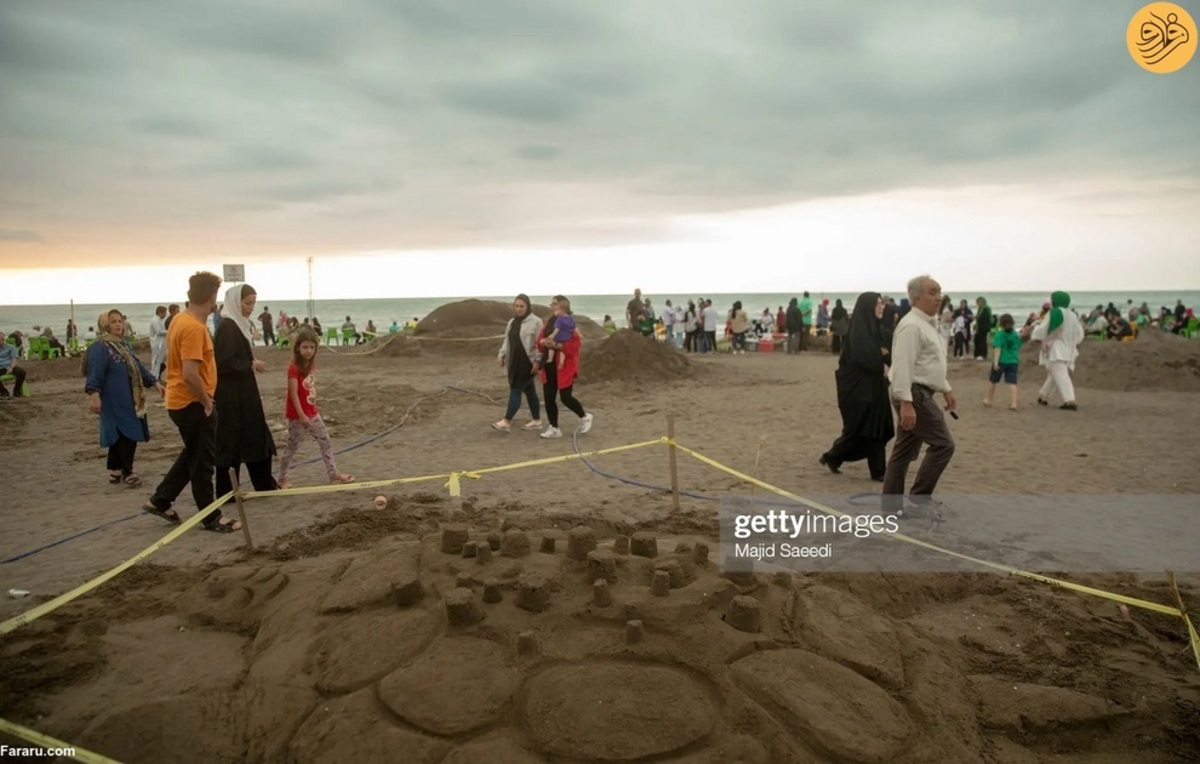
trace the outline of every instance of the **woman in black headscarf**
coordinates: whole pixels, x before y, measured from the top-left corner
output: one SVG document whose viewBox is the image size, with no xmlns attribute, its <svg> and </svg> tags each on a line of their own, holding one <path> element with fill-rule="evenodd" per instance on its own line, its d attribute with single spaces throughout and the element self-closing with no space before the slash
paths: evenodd
<svg viewBox="0 0 1200 764">
<path fill-rule="evenodd" d="M 889 364 L 888 352 L 881 328 L 884 303 L 879 293 L 867 292 L 858 297 L 843 345 L 836 377 L 839 409 L 843 419 L 843 431 L 828 451 L 821 455 L 819 462 L 836 475 L 843 463 L 867 459 L 871 479 L 882 482 L 886 466 L 886 446 L 894 435 L 893 416 L 889 398 L 886 368 Z"/>
<path fill-rule="evenodd" d="M 831 353 L 840 353 L 842 344 L 842 338 L 848 330 L 849 324 L 848 314 L 842 303 L 842 299 L 836 299 L 835 305 L 830 315 L 830 329 L 832 336 L 830 346 Z"/>
</svg>

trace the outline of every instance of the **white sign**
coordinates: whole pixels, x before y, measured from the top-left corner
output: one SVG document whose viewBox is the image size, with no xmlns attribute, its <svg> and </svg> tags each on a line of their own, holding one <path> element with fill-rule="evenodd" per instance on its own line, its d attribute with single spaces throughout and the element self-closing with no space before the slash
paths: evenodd
<svg viewBox="0 0 1200 764">
<path fill-rule="evenodd" d="M 245 270 L 244 265 L 229 265 L 227 264 L 223 266 L 223 280 L 227 283 L 245 283 Z"/>
</svg>

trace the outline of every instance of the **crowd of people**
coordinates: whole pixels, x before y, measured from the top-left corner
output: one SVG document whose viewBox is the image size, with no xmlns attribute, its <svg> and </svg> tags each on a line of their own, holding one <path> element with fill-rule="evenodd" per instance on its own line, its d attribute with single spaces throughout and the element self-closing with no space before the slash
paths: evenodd
<svg viewBox="0 0 1200 764">
<path fill-rule="evenodd" d="M 959 403 L 946 377 L 949 357 L 990 360 L 983 406 L 992 407 L 999 382 L 1009 387 L 1009 410 L 1017 410 L 1020 351 L 1025 342 L 1036 342 L 1048 376 L 1037 397 L 1038 405 L 1078 411 L 1071 375 L 1086 334 L 1102 331 L 1111 338 L 1125 338 L 1128 327 L 1156 325 L 1171 331 L 1183 331 L 1196 320 L 1182 302 L 1153 316 L 1147 306 L 1096 307 L 1085 320 L 1077 315 L 1066 292 L 1054 292 L 1041 312 L 1030 315 L 1020 330 L 1009 313 L 994 317 L 985 297 L 955 305 L 932 277 L 922 275 L 910 281 L 900 304 L 877 292 L 863 292 L 850 312 L 838 301 L 815 304 L 807 291 L 773 313 L 768 307 L 752 319 L 739 300 L 726 313 L 725 333 L 734 354 L 745 353 L 749 336 L 785 336 L 789 353 L 807 352 L 807 337 L 831 334 L 830 349 L 839 356 L 835 379 L 843 430 L 817 461 L 836 474 L 847 463 L 866 460 L 871 479 L 881 482 L 885 509 L 896 514 L 928 514 L 936 485 L 955 452 L 954 440 L 943 414 L 957 417 Z M 150 325 L 151 363 L 147 368 L 132 350 L 129 320 L 119 309 L 105 311 L 89 329 L 83 368 L 89 410 L 99 418 L 99 444 L 108 450 L 108 481 L 136 488 L 143 482 L 134 469 L 137 445 L 148 440 L 147 390 L 158 389 L 183 448 L 142 509 L 175 524 L 182 522 L 173 505 L 189 485 L 198 509 L 230 491 L 243 466 L 257 492 L 286 488 L 295 453 L 308 437 L 316 441 L 331 484 L 356 480 L 338 469 L 329 436 L 317 406 L 315 361 L 321 339 L 318 319 L 300 321 L 281 312 L 277 322 L 266 306 L 256 317 L 257 291 L 246 283 L 229 288 L 218 310 L 219 277 L 202 271 L 191 277 L 185 306 L 159 306 Z M 518 429 L 561 439 L 559 401 L 579 419 L 579 434 L 590 432 L 594 417 L 573 394 L 583 339 L 566 296 L 554 296 L 549 319 L 538 319 L 526 294 L 516 296 L 496 360 L 507 376 L 509 398 L 504 416 L 491 427 L 511 433 L 524 398 L 531 418 Z M 720 318 L 712 300 L 701 298 L 655 311 L 650 299 L 636 289 L 624 315 L 627 329 L 696 353 L 715 352 Z M 268 367 L 253 354 L 255 340 L 274 345 L 276 331 L 290 339 L 291 359 L 287 369 L 287 444 L 280 455 L 268 426 L 256 378 Z M 19 344 L 0 336 L 0 396 L 10 396 L 1 379 L 10 374 L 19 392 L 25 379 Z M 241 527 L 217 509 L 202 520 L 203 529 L 225 534 Z M 375 331 L 372 321 L 361 334 L 347 315 L 341 331 L 358 342 Z M 906 495 L 907 470 L 925 446 L 927 452 Z M 618 331 L 610 316 L 605 316 L 605 330 Z M 78 338 L 74 322 L 69 323 L 68 340 Z M 272 473 L 272 461 L 279 455 L 278 479 Z"/>
</svg>

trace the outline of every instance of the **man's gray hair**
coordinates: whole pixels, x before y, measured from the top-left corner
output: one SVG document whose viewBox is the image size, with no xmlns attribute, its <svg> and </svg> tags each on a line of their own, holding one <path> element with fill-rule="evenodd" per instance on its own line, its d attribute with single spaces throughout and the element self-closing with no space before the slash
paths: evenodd
<svg viewBox="0 0 1200 764">
<path fill-rule="evenodd" d="M 908 297 L 911 303 L 915 302 L 924 290 L 926 283 L 933 279 L 927 274 L 922 274 L 910 280 L 907 284 L 907 291 Z"/>
</svg>

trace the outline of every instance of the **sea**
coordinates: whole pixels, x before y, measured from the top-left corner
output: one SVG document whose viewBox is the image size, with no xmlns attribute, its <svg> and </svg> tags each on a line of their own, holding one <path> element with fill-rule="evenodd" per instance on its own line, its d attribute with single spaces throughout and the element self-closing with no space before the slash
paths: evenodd
<svg viewBox="0 0 1200 764">
<path fill-rule="evenodd" d="M 393 321 L 402 326 L 409 320 L 422 318 L 441 305 L 470 298 L 462 296 L 380 299 L 280 300 L 272 300 L 260 294 L 257 313 L 267 306 L 276 318 L 280 311 L 302 319 L 315 314 L 324 327 L 339 327 L 348 315 L 361 329 L 371 319 L 380 331 L 386 331 Z M 1124 309 L 1130 299 L 1135 306 L 1146 302 L 1155 316 L 1163 306 L 1173 308 L 1178 299 L 1189 307 L 1200 307 L 1200 291 L 1108 291 L 1072 292 L 1072 307 L 1084 315 L 1097 305 L 1112 303 Z M 72 314 L 72 305 L 0 306 L 0 332 L 24 331 L 50 326 L 57 337 L 65 337 L 67 320 Z M 661 310 L 668 298 L 675 305 L 702 297 L 711 298 L 723 315 L 739 299 L 752 319 L 768 308 L 772 314 L 798 294 L 786 293 L 713 294 L 695 295 L 647 293 L 654 307 Z M 1038 311 L 1050 298 L 1044 291 L 950 294 L 956 307 L 960 299 L 966 299 L 973 309 L 976 296 L 985 296 L 995 315 L 1011 313 L 1020 325 L 1030 312 Z M 82 333 L 95 324 L 99 313 L 114 308 L 122 310 L 129 318 L 137 334 L 146 334 L 158 303 L 110 304 L 77 304 L 73 306 L 76 323 Z M 633 295 L 571 295 L 573 313 L 601 322 L 609 314 L 622 326 L 626 304 Z M 815 305 L 828 298 L 832 307 L 838 298 L 851 310 L 859 293 L 811 293 Z M 499 296 L 475 296 L 474 299 L 511 302 L 513 295 Z M 535 304 L 549 304 L 551 295 L 530 295 Z M 898 302 L 903 295 L 892 295 Z"/>
</svg>

